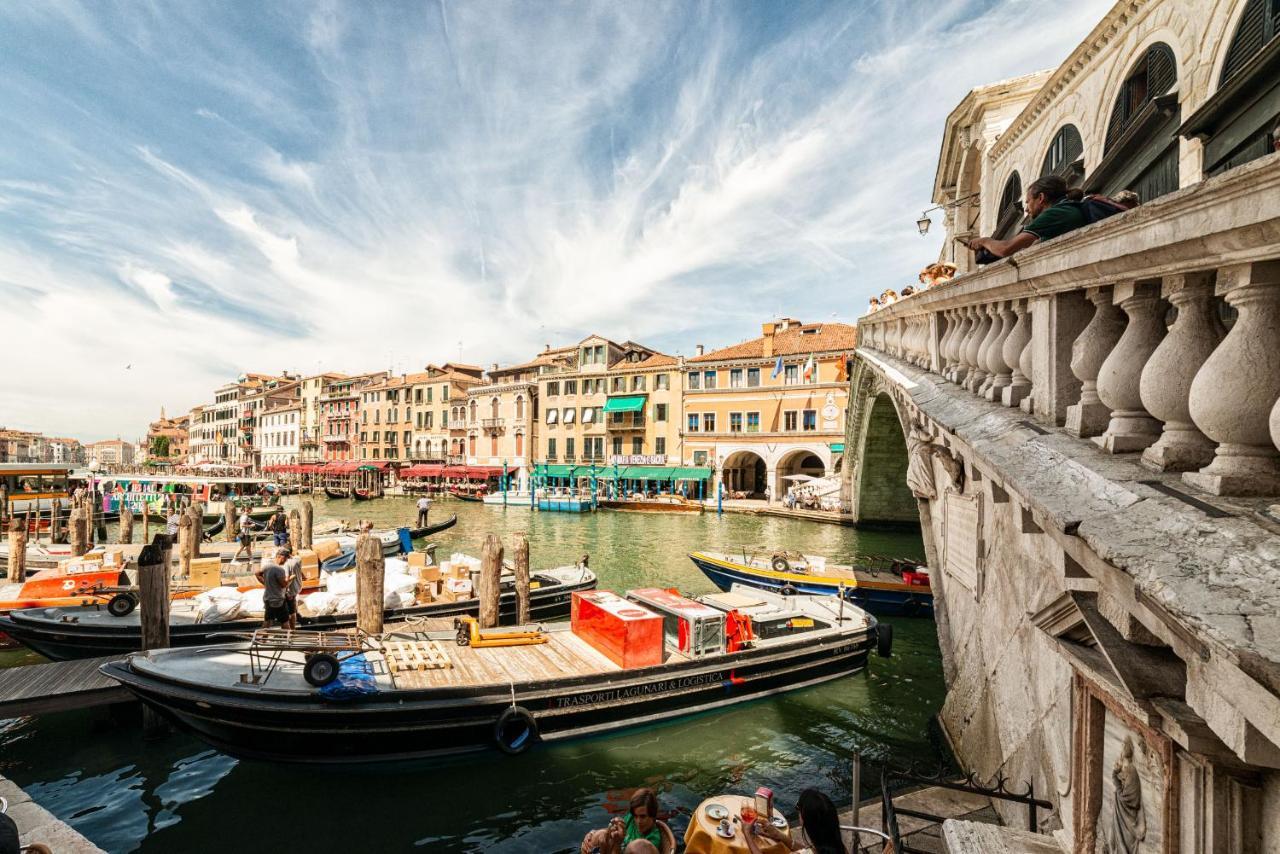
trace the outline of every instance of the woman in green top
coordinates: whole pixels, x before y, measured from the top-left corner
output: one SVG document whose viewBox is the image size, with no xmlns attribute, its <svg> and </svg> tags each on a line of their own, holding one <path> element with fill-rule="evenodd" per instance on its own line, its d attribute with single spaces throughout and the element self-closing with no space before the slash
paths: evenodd
<svg viewBox="0 0 1280 854">
<path fill-rule="evenodd" d="M 662 835 L 657 820 L 657 801 L 655 793 L 650 788 L 641 788 L 636 791 L 630 800 L 629 814 L 625 820 L 615 817 L 606 828 L 589 832 L 585 836 L 580 849 L 581 854 L 621 854 L 634 840 L 648 840 L 657 850 L 662 851 Z"/>
</svg>

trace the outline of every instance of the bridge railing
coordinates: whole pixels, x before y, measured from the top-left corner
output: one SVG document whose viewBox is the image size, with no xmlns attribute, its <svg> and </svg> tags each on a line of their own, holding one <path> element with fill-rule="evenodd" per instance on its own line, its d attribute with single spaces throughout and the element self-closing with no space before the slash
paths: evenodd
<svg viewBox="0 0 1280 854">
<path fill-rule="evenodd" d="M 1143 463 L 1154 470 L 1182 472 L 1185 482 L 1216 495 L 1280 495 L 1280 153 L 1169 195 L 898 302 L 860 319 L 860 347 L 925 368 L 993 403 L 1020 408 L 1079 437 L 1091 437 L 1108 453 L 1142 452 Z"/>
</svg>

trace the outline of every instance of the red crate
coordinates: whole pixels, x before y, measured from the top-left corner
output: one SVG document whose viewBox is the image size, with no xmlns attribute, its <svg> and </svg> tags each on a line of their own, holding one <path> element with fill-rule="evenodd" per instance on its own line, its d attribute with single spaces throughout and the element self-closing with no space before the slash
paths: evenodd
<svg viewBox="0 0 1280 854">
<path fill-rule="evenodd" d="M 610 592 L 597 590 L 572 593 L 571 626 L 573 632 L 620 667 L 625 669 L 657 665 L 663 663 L 663 621 L 662 617 L 637 604 Z"/>
</svg>

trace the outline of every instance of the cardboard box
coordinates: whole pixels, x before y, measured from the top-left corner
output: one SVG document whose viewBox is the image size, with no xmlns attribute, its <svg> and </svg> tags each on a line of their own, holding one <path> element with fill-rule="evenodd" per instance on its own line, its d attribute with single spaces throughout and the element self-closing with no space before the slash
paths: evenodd
<svg viewBox="0 0 1280 854">
<path fill-rule="evenodd" d="M 74 572 L 95 571 L 100 570 L 103 562 L 103 554 L 99 552 L 91 552 L 78 557 L 71 557 L 60 560 L 58 565 L 61 570 Z M 94 564 L 92 568 L 87 567 L 90 564 Z"/>
<path fill-rule="evenodd" d="M 190 563 L 189 577 L 185 583 L 191 586 L 207 589 L 221 585 L 221 558 L 215 557 L 194 558 Z"/>
<path fill-rule="evenodd" d="M 442 587 L 434 592 L 437 601 L 448 602 L 456 602 L 458 597 L 452 592 Z"/>
<path fill-rule="evenodd" d="M 413 551 L 406 556 L 406 560 L 409 567 L 416 569 L 429 565 L 429 557 L 426 552 L 420 551 Z"/>
<path fill-rule="evenodd" d="M 470 579 L 456 579 L 451 578 L 443 580 L 442 589 L 447 590 L 455 595 L 455 601 L 468 599 L 472 597 L 473 587 Z"/>
<path fill-rule="evenodd" d="M 424 581 L 418 581 L 415 586 L 415 602 L 420 605 L 430 604 L 435 600 L 436 596 L 435 589 L 438 585 L 434 582 Z"/>
<path fill-rule="evenodd" d="M 420 581 L 427 582 L 440 582 L 443 577 L 440 568 L 429 564 L 418 569 L 417 575 Z"/>
<path fill-rule="evenodd" d="M 102 552 L 101 557 L 101 562 L 104 568 L 123 568 L 125 564 L 126 560 L 124 551 L 120 549 L 109 549 Z"/>
<path fill-rule="evenodd" d="M 313 550 L 316 555 L 318 560 L 322 563 L 342 553 L 342 546 L 335 540 L 329 540 L 320 540 L 313 543 Z"/>
<path fill-rule="evenodd" d="M 304 586 L 313 587 L 318 584 L 320 572 L 320 562 L 317 553 L 313 550 L 301 549 L 295 555 L 300 558 Z"/>
</svg>

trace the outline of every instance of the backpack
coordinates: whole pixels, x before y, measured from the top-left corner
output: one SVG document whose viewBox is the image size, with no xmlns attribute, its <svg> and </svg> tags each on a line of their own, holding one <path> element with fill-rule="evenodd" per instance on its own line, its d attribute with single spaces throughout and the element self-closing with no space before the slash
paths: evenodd
<svg viewBox="0 0 1280 854">
<path fill-rule="evenodd" d="M 1089 194 L 1079 201 L 1075 202 L 1082 214 L 1085 225 L 1090 225 L 1114 215 L 1126 212 L 1126 208 L 1109 198 L 1100 194 Z"/>
</svg>

